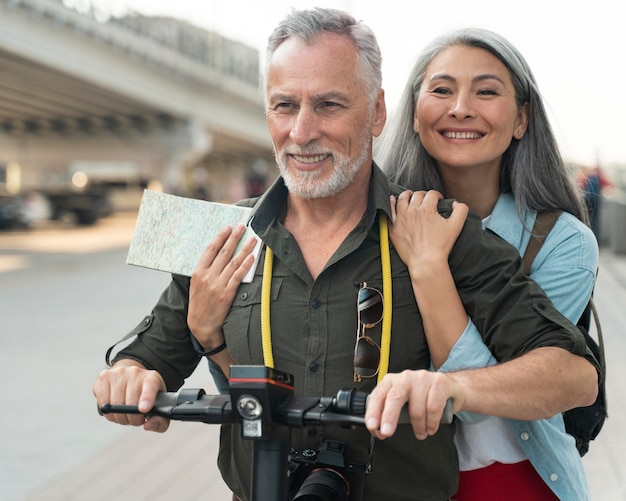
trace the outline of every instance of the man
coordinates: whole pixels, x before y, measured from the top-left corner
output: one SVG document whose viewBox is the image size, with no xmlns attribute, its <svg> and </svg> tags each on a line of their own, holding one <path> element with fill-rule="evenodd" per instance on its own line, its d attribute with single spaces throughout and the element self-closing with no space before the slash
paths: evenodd
<svg viewBox="0 0 626 501">
<path fill-rule="evenodd" d="M 151 315 L 136 329 L 137 339 L 117 356 L 113 367 L 102 372 L 93 387 L 98 403 L 138 403 L 141 410 L 149 411 L 159 390 L 178 388 L 195 368 L 203 351 L 227 374 L 230 363 L 266 365 L 269 351 L 276 368 L 294 375 L 297 395 L 329 396 L 356 383 L 359 390 L 372 392 L 366 418 L 368 430 L 326 427 L 292 430 L 293 449 L 316 449 L 327 437 L 348 443 L 347 460 L 372 465 L 365 484 L 365 500 L 445 500 L 455 492 L 458 472 L 452 425 L 438 426 L 446 400 L 453 397 L 455 409 L 531 420 L 594 401 L 597 384 L 595 367 L 585 359 L 585 343 L 577 329 L 557 313 L 536 285 L 522 277 L 517 251 L 483 231 L 479 220 L 458 203 L 447 221 L 464 227 L 450 256 L 450 265 L 466 308 L 498 359 L 506 362 L 494 367 L 445 375 L 428 371 L 429 355 L 407 268 L 390 249 L 392 283 L 389 373 L 378 386 L 372 373 L 355 366 L 355 331 L 385 345 L 385 318 L 369 320 L 356 304 L 362 288 L 387 294 L 384 229 L 385 216 L 391 214 L 389 197 L 403 190 L 390 184 L 372 160 L 372 138 L 379 135 L 386 120 L 380 53 L 373 33 L 345 13 L 327 9 L 293 12 L 275 30 L 268 44 L 266 98 L 267 121 L 282 177 L 259 199 L 244 202 L 254 207 L 253 228 L 266 246 L 261 258 L 273 256 L 267 267 L 260 265 L 252 283 L 239 283 L 250 265 L 250 245 L 232 257 L 242 228 L 226 229 L 207 249 L 190 280 L 176 275 Z M 240 499 L 250 499 L 251 447 L 235 424 L 222 427 L 219 463 L 225 481 Z M 164 432 L 168 423 L 160 419 L 115 414 L 107 419 Z M 396 426 L 398 411 L 408 400 L 413 426 Z M 261 312 L 270 296 L 270 324 L 261 329 Z M 379 438 L 373 454 L 368 453 L 371 431 Z M 539 303 L 545 314 L 518 305 Z M 263 274 L 272 281 L 264 297 Z"/>
</svg>

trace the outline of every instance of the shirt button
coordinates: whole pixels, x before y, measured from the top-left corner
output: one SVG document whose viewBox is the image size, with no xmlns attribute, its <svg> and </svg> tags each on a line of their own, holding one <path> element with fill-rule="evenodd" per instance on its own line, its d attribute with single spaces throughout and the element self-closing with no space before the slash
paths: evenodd
<svg viewBox="0 0 626 501">
<path fill-rule="evenodd" d="M 144 317 L 143 324 L 144 326 L 148 326 L 149 325 L 151 321 L 150 317 L 146 317 L 145 319 Z"/>
<path fill-rule="evenodd" d="M 557 481 L 559 477 L 557 473 L 551 473 L 549 476 L 550 480 L 554 482 L 555 481 Z"/>
<path fill-rule="evenodd" d="M 317 300 L 313 300 L 311 304 L 314 309 L 319 309 L 321 307 L 321 303 L 320 301 L 316 299 Z"/>
<path fill-rule="evenodd" d="M 319 366 L 317 362 L 312 362 L 309 366 L 309 370 L 312 372 L 317 372 L 319 368 Z"/>
<path fill-rule="evenodd" d="M 241 300 L 243 301 L 247 300 L 248 296 L 248 292 L 243 292 L 241 295 Z"/>
<path fill-rule="evenodd" d="M 315 428 L 308 428 L 307 433 L 308 437 L 316 437 L 317 435 L 317 429 Z"/>
<path fill-rule="evenodd" d="M 547 308 L 546 304 L 542 303 L 538 303 L 537 306 L 540 310 L 545 311 Z"/>
<path fill-rule="evenodd" d="M 529 440 L 530 436 L 529 433 L 525 432 L 522 432 L 520 436 L 521 440 L 525 441 Z"/>
</svg>

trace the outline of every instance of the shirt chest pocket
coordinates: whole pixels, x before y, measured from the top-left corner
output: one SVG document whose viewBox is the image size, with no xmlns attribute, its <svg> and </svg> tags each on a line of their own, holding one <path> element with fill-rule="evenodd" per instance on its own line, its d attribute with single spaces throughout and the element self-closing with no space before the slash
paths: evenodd
<svg viewBox="0 0 626 501">
<path fill-rule="evenodd" d="M 263 357 L 261 315 L 263 300 L 262 281 L 260 277 L 251 283 L 241 284 L 233 301 L 232 306 L 224 324 L 224 335 L 231 355 L 237 364 L 251 365 L 260 365 L 264 363 Z M 270 320 L 283 283 L 283 279 L 274 277 L 271 284 L 271 290 L 269 295 L 270 307 Z"/>
<path fill-rule="evenodd" d="M 392 286 L 392 307 L 391 348 L 389 356 L 389 372 L 396 373 L 408 369 L 428 369 L 430 365 L 430 357 L 424 333 L 422 319 L 418 309 L 409 275 L 400 269 L 396 274 Z M 382 341 L 382 321 L 374 327 L 366 329 L 365 333 L 381 345 Z M 382 280 L 378 279 L 367 280 L 367 286 L 383 292 Z M 388 293 L 384 291 L 383 296 Z"/>
</svg>

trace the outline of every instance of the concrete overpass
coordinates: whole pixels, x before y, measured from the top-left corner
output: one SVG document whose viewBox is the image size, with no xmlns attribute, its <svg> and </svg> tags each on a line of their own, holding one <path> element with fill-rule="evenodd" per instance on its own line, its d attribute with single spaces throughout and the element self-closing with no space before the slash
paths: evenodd
<svg viewBox="0 0 626 501">
<path fill-rule="evenodd" d="M 93 12 L 80 13 L 65 6 L 61 0 L 0 0 L 0 164 L 12 167 L 0 182 L 25 189 L 51 183 L 64 182 L 74 169 L 85 167 L 102 176 L 115 173 L 162 181 L 167 191 L 186 191 L 207 184 L 213 199 L 229 200 L 240 195 L 232 185 L 234 180 L 242 180 L 253 169 L 270 178 L 274 176 L 271 146 L 265 123 L 257 50 L 178 20 L 131 15 L 121 18 L 100 19 Z"/>
</svg>

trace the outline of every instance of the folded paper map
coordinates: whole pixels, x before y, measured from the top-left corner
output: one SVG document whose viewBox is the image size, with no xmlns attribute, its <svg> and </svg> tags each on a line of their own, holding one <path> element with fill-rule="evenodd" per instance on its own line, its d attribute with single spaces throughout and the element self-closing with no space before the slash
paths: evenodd
<svg viewBox="0 0 626 501">
<path fill-rule="evenodd" d="M 221 229 L 226 226 L 247 225 L 252 209 L 250 208 L 205 201 L 145 190 L 140 205 L 135 228 L 125 263 L 133 265 L 187 276 L 191 275 L 202 254 Z M 256 259 L 254 264 L 243 281 L 250 282 L 256 269 L 261 242 L 249 226 L 240 242 L 238 249 L 251 237 L 257 238 L 258 242 L 254 252 Z"/>
</svg>

